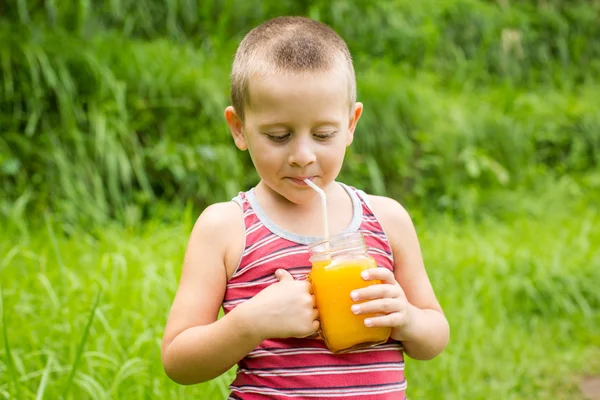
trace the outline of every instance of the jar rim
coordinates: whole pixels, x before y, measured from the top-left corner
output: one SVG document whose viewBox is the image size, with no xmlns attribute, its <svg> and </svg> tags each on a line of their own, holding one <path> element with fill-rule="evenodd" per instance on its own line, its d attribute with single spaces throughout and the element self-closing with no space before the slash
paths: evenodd
<svg viewBox="0 0 600 400">
<path fill-rule="evenodd" d="M 332 255 L 346 251 L 362 249 L 366 249 L 366 243 L 364 235 L 361 231 L 354 231 L 352 232 L 344 232 L 340 234 L 333 235 L 326 239 L 324 238 L 309 245 L 308 248 L 311 256 L 326 255 Z"/>
<path fill-rule="evenodd" d="M 338 242 L 344 240 L 348 240 L 352 239 L 357 240 L 364 240 L 364 236 L 363 232 L 359 231 L 354 231 L 350 232 L 344 232 L 334 235 L 332 235 L 327 238 L 322 238 L 308 245 L 311 248 L 327 242 Z"/>
</svg>

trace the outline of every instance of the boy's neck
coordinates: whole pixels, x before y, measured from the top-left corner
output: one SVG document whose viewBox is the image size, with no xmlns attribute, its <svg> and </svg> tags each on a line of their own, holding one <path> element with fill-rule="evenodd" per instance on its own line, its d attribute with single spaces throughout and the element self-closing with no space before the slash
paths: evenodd
<svg viewBox="0 0 600 400">
<path fill-rule="evenodd" d="M 304 204 L 295 204 L 272 190 L 261 181 L 254 190 L 256 198 L 267 215 L 276 225 L 291 232 L 307 236 L 319 236 L 323 234 L 322 221 L 322 205 L 320 197 L 316 193 L 312 200 Z M 352 201 L 349 195 L 341 185 L 334 181 L 324 189 L 327 197 L 328 215 L 330 234 L 339 233 L 349 225 L 353 214 Z"/>
</svg>

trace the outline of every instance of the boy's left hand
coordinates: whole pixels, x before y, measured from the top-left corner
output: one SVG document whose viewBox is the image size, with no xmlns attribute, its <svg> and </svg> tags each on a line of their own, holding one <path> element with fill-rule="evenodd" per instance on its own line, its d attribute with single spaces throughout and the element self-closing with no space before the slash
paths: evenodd
<svg viewBox="0 0 600 400">
<path fill-rule="evenodd" d="M 386 268 L 379 267 L 363 271 L 361 275 L 365 281 L 380 280 L 381 284 L 374 285 L 351 292 L 351 299 L 357 303 L 352 306 L 352 312 L 357 315 L 376 314 L 365 319 L 365 325 L 371 327 L 392 327 L 392 332 L 391 337 L 396 340 L 405 340 L 407 332 L 412 323 L 413 315 L 413 308 L 407 300 L 404 292 L 391 271 Z"/>
</svg>

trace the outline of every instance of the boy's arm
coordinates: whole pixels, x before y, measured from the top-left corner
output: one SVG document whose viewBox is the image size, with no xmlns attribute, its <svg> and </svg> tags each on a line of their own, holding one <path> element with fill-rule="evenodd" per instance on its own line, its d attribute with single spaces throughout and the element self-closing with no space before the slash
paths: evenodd
<svg viewBox="0 0 600 400">
<path fill-rule="evenodd" d="M 227 265 L 231 274 L 239 261 L 244 243 L 244 231 L 241 208 L 232 202 L 212 205 L 205 210 L 197 221 L 191 234 L 186 253 L 180 283 L 169 316 L 162 343 L 162 360 L 165 371 L 171 379 L 181 384 L 194 384 L 210 380 L 227 371 L 267 338 L 288 337 L 302 337 L 313 333 L 318 328 L 317 315 L 308 282 L 294 280 L 286 270 L 276 271 L 275 276 L 279 281 L 269 286 L 250 299 L 240 304 L 223 317 L 217 320 L 219 310 L 223 300 L 228 277 Z"/>
<path fill-rule="evenodd" d="M 378 196 L 370 196 L 373 211 L 382 225 L 391 244 L 394 258 L 394 276 L 404 293 L 409 304 L 410 326 L 403 330 L 393 329 L 391 337 L 402 341 L 406 354 L 414 359 L 431 359 L 443 351 L 449 341 L 449 325 L 438 302 L 426 272 L 423 261 L 419 243 L 415 229 L 409 214 L 399 203 L 392 199 Z"/>
<path fill-rule="evenodd" d="M 243 246 L 243 229 L 241 211 L 239 206 L 232 202 L 218 204 L 208 207 L 198 219 L 192 231 L 186 252 L 179 286 L 169 316 L 162 343 L 162 357 L 164 369 L 170 378 L 181 384 L 192 384 L 212 379 L 225 372 L 257 346 L 262 340 L 251 328 L 242 307 L 236 308 L 224 318 L 217 321 L 219 311 L 225 291 L 227 276 L 225 264 L 229 246 L 236 244 Z"/>
</svg>

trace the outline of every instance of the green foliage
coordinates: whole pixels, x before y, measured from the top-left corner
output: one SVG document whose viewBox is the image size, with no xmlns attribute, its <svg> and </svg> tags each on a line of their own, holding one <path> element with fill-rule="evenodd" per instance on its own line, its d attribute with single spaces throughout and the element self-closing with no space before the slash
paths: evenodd
<svg viewBox="0 0 600 400">
<path fill-rule="evenodd" d="M 536 186 L 569 174 L 585 186 L 600 187 L 597 171 L 600 151 L 599 74 L 600 47 L 599 2 L 446 0 L 369 2 L 333 0 L 252 2 L 237 0 L 19 1 L 2 6 L 0 21 L 0 214 L 15 220 L 29 213 L 36 215 L 50 206 L 69 228 L 80 223 L 103 223 L 113 218 L 132 224 L 153 214 L 159 203 L 204 205 L 225 200 L 257 183 L 249 158 L 235 149 L 221 114 L 228 103 L 228 72 L 236 44 L 249 29 L 271 16 L 289 14 L 307 15 L 331 24 L 347 40 L 355 57 L 360 97 L 366 109 L 340 179 L 374 193 L 385 194 L 422 207 L 452 211 L 458 215 L 473 214 L 497 191 Z"/>
<path fill-rule="evenodd" d="M 169 381 L 161 367 L 158 345 L 177 283 L 185 242 L 198 211 L 209 203 L 224 201 L 258 182 L 249 157 L 234 147 L 221 113 L 228 104 L 228 73 L 236 45 L 248 30 L 274 15 L 306 15 L 332 25 L 347 41 L 355 59 L 359 98 L 366 106 L 340 179 L 375 194 L 391 195 L 407 204 L 416 222 L 430 276 L 452 325 L 452 341 L 444 355 L 426 364 L 408 361 L 411 397 L 488 399 L 491 392 L 515 399 L 573 396 L 572 370 L 600 373 L 599 355 L 584 348 L 599 345 L 597 329 L 600 323 L 598 228 L 600 141 L 600 2 L 596 0 L 437 0 L 376 2 L 336 0 L 279 1 L 209 0 L 16 0 L 0 4 L 0 369 L 0 398 L 148 398 L 225 398 L 232 372 L 201 386 L 183 387 Z M 451 220 L 429 211 L 444 210 Z M 163 220 L 178 220 L 176 225 L 163 225 Z M 561 350 L 548 352 L 548 343 Z"/>
<path fill-rule="evenodd" d="M 248 2 L 241 0 L 143 0 L 139 1 L 87 0 L 56 0 L 51 2 L 21 1 L 7 10 L 7 17 L 31 26 L 35 23 L 50 27 L 60 27 L 81 36 L 91 36 L 106 30 L 115 30 L 124 36 L 151 39 L 162 36 L 181 41 L 189 40 L 208 46 L 221 45 L 231 37 L 238 39 L 260 22 L 275 15 L 306 15 L 330 24 L 346 38 L 355 54 L 361 58 L 385 58 L 419 67 L 427 67 L 450 78 L 455 77 L 457 67 L 472 78 L 487 78 L 491 75 L 510 76 L 524 82 L 537 82 L 540 78 L 560 85 L 560 75 L 569 70 L 569 77 L 581 79 L 598 72 L 600 51 L 600 44 L 593 40 L 600 32 L 597 22 L 600 12 L 599 1 L 534 1 L 426 0 L 417 3 L 407 0 L 396 0 L 381 2 L 330 0 Z M 463 83 L 466 76 L 459 76 L 458 83 Z M 348 21 L 362 21 L 354 25 Z"/>
</svg>

